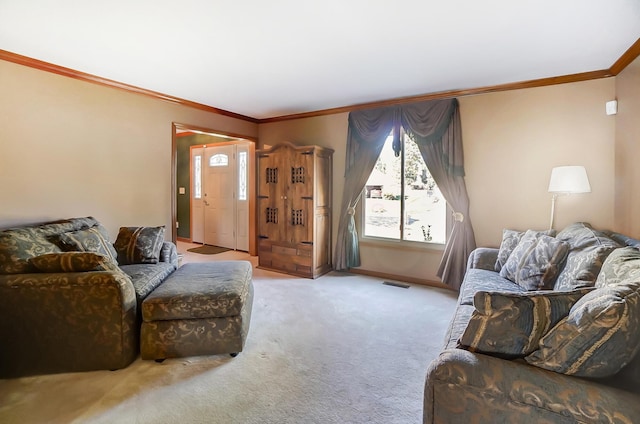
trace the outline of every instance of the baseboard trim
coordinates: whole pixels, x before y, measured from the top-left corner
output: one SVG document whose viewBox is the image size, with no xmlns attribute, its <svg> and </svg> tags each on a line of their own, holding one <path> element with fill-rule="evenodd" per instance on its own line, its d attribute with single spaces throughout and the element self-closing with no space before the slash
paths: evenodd
<svg viewBox="0 0 640 424">
<path fill-rule="evenodd" d="M 443 283 L 429 280 L 391 274 L 384 273 L 356 268 L 351 268 L 348 272 L 356 274 L 364 275 L 379 278 L 386 280 L 393 280 L 415 284 L 433 287 L 446 289 L 450 290 L 455 291 L 453 288 Z"/>
</svg>

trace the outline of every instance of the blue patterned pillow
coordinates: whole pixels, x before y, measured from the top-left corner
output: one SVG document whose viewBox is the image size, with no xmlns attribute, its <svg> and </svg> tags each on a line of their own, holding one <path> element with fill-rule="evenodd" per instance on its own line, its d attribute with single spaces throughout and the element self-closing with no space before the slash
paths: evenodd
<svg viewBox="0 0 640 424">
<path fill-rule="evenodd" d="M 159 226 L 157 227 L 121 227 L 118 234 L 115 244 L 119 264 L 125 264 L 158 263 L 159 261 L 161 250 L 164 241 L 165 227 Z"/>
<path fill-rule="evenodd" d="M 615 285 L 597 288 L 580 299 L 572 308 L 568 316 L 560 321 L 554 328 L 541 339 L 539 349 L 524 359 L 532 365 L 557 372 L 582 377 L 606 377 L 614 375 L 630 362 L 640 349 L 640 282 L 628 281 Z"/>
<path fill-rule="evenodd" d="M 496 272 L 500 272 L 511 254 L 518 244 L 525 233 L 525 231 L 520 231 L 507 229 L 503 229 L 502 239 L 495 264 L 494 269 Z M 556 232 L 552 229 L 539 232 L 538 233 L 554 237 Z"/>
<path fill-rule="evenodd" d="M 595 287 L 605 287 L 619 284 L 625 281 L 640 281 L 640 251 L 632 247 L 617 248 L 610 254 L 604 262 L 595 283 Z"/>
<path fill-rule="evenodd" d="M 552 288 L 560 268 L 564 262 L 569 248 L 569 244 L 538 232 L 529 229 L 523 236 L 500 271 L 500 276 L 516 283 L 526 290 L 539 290 Z"/>
<path fill-rule="evenodd" d="M 107 256 L 117 264 L 117 253 L 114 247 L 109 241 L 105 230 L 100 225 L 85 229 L 61 234 L 57 237 L 62 246 L 63 250 L 68 251 L 93 252 Z"/>
<path fill-rule="evenodd" d="M 593 289 L 588 288 L 567 292 L 543 291 L 532 291 L 521 293 L 495 292 L 478 291 L 474 297 L 475 310 L 458 342 L 458 347 L 473 351 L 506 358 L 524 357 L 538 348 L 539 340 L 554 326 L 569 313 L 572 306 L 583 296 Z"/>
<path fill-rule="evenodd" d="M 594 285 L 603 263 L 611 252 L 615 249 L 621 247 L 618 243 L 607 236 L 602 232 L 595 230 L 588 223 L 578 222 L 570 225 L 561 231 L 555 238 L 568 242 L 571 246 L 564 266 L 557 278 L 554 290 L 570 290 L 574 288 Z"/>
<path fill-rule="evenodd" d="M 91 252 L 62 252 L 60 253 L 53 253 L 42 255 L 29 259 L 29 262 L 37 269 L 42 272 L 56 273 L 69 272 L 106 271 L 115 271 L 119 270 L 116 264 L 107 256 Z"/>
</svg>

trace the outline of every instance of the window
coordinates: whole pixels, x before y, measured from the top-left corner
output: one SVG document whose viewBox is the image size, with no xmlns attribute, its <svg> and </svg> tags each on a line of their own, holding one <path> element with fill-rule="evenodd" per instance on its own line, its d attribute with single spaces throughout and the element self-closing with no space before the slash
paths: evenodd
<svg viewBox="0 0 640 424">
<path fill-rule="evenodd" d="M 202 156 L 197 154 L 194 158 L 194 198 L 198 199 L 202 198 Z"/>
<path fill-rule="evenodd" d="M 218 167 L 225 166 L 225 167 L 229 165 L 229 160 L 228 155 L 224 154 L 216 154 L 212 156 L 211 156 L 209 160 L 209 166 L 212 167 Z"/>
<path fill-rule="evenodd" d="M 239 187 L 238 200 L 247 200 L 247 156 L 247 152 L 243 151 L 238 153 L 238 169 Z"/>
<path fill-rule="evenodd" d="M 397 158 L 392 148 L 393 138 L 392 133 L 387 139 L 363 192 L 362 210 L 363 214 L 363 236 L 368 237 L 426 243 L 445 244 L 446 238 L 447 204 L 426 166 L 417 145 L 410 136 L 401 131 L 401 152 Z"/>
</svg>

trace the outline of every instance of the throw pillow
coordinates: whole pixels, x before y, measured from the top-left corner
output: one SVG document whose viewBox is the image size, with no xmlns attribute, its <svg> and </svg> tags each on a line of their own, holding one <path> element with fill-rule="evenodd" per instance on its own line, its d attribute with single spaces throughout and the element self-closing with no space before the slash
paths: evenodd
<svg viewBox="0 0 640 424">
<path fill-rule="evenodd" d="M 119 263 L 124 264 L 154 263 L 158 263 L 162 246 L 164 241 L 165 226 L 158 227 L 121 227 L 115 243 Z"/>
<path fill-rule="evenodd" d="M 617 248 L 608 256 L 604 262 L 594 285 L 599 288 L 609 286 L 616 285 L 628 280 L 640 281 L 640 251 L 633 247 Z"/>
<path fill-rule="evenodd" d="M 104 232 L 96 226 L 90 228 L 61 234 L 57 237 L 62 246 L 63 250 L 68 251 L 92 252 L 104 255 L 108 257 L 112 260 L 117 263 L 117 253 L 113 246 L 108 240 L 108 238 Z"/>
<path fill-rule="evenodd" d="M 42 254 L 60 252 L 60 247 L 48 240 L 41 232 L 34 228 L 29 227 L 25 228 L 17 228 L 5 230 L 0 232 L 0 274 L 15 274 L 33 272 L 36 271 L 29 262 L 29 259 Z"/>
<path fill-rule="evenodd" d="M 571 309 L 567 317 L 563 318 L 554 328 L 541 339 L 539 350 L 524 358 L 529 364 L 560 373 L 582 377 L 606 377 L 614 375 L 630 362 L 640 349 L 640 281 L 626 281 L 616 285 L 598 288 L 582 297 Z"/>
<path fill-rule="evenodd" d="M 585 288 L 570 292 L 536 291 L 521 293 L 495 292 L 478 291 L 474 297 L 475 310 L 458 342 L 458 347 L 473 351 L 511 359 L 528 355 L 537 349 L 541 338 L 554 326 L 569 313 L 572 306 L 593 288 Z"/>
<path fill-rule="evenodd" d="M 42 272 L 58 273 L 59 272 L 75 272 L 98 271 L 114 271 L 118 269 L 116 264 L 107 256 L 91 252 L 64 252 L 60 253 L 54 253 L 42 255 L 30 259 L 29 262 L 38 270 Z"/>
<path fill-rule="evenodd" d="M 496 272 L 500 272 L 511 254 L 518 244 L 525 232 L 507 229 L 503 229 L 502 238 L 494 268 Z M 544 231 L 539 231 L 539 233 L 553 237 L 557 233 L 552 229 Z"/>
<path fill-rule="evenodd" d="M 532 230 L 528 230 L 513 251 L 500 271 L 500 275 L 516 283 L 526 290 L 532 290 L 551 289 L 569 250 L 569 244 L 551 237 Z"/>
<path fill-rule="evenodd" d="M 593 229 L 588 223 L 579 222 L 570 225 L 561 231 L 555 238 L 565 241 L 571 246 L 564 267 L 558 276 L 554 289 L 559 290 L 570 290 L 574 288 L 594 285 L 603 263 L 612 251 L 621 246 L 603 233 Z"/>
</svg>

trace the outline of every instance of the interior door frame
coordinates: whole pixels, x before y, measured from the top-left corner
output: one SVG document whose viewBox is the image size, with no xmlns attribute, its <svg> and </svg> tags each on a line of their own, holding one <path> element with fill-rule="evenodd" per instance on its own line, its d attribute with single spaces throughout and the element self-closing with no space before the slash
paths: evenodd
<svg viewBox="0 0 640 424">
<path fill-rule="evenodd" d="M 208 128 L 176 122 L 172 122 L 171 186 L 171 226 L 172 242 L 177 243 L 177 198 L 178 194 L 177 181 L 177 130 L 198 132 L 218 136 L 228 137 L 231 139 L 241 139 L 249 141 L 248 168 L 248 187 L 249 209 L 249 253 L 252 257 L 257 255 L 256 218 L 255 193 L 256 188 L 255 161 L 255 152 L 258 139 L 255 137 Z"/>
</svg>

